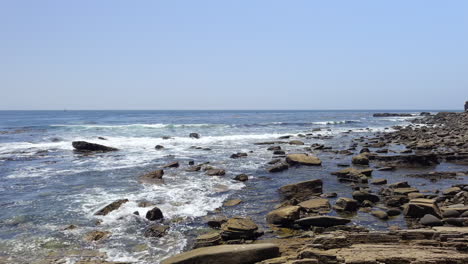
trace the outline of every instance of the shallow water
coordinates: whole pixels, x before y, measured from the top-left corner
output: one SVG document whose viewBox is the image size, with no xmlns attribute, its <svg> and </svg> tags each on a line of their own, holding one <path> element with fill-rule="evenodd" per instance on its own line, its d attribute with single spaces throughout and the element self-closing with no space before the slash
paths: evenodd
<svg viewBox="0 0 468 264">
<path fill-rule="evenodd" d="M 373 118 L 370 111 L 98 111 L 0 111 L 0 226 L 0 255 L 22 255 L 25 263 L 54 251 L 89 248 L 105 252 L 110 260 L 151 263 L 177 253 L 188 247 L 196 234 L 204 231 L 203 218 L 222 206 L 226 199 L 239 198 L 244 201 L 240 205 L 221 209 L 226 216 L 241 215 L 250 216 L 266 230 L 264 215 L 278 203 L 277 189 L 284 184 L 315 178 L 324 179 L 324 192 L 336 192 L 341 196 L 351 196 L 351 187 L 337 181 L 329 172 L 338 170 L 337 163 L 350 163 L 351 157 L 324 152 L 315 152 L 323 161 L 322 167 L 296 167 L 281 173 L 270 174 L 265 171 L 266 163 L 273 157 L 265 145 L 254 145 L 255 142 L 277 140 L 278 136 L 310 133 L 334 136 L 327 140 L 293 137 L 306 142 L 305 146 L 282 145 L 287 152 L 304 152 L 303 148 L 316 142 L 339 150 L 348 148 L 353 138 L 364 136 L 380 131 L 388 131 L 391 126 L 408 124 L 409 118 Z M 141 208 L 136 205 L 141 200 L 153 201 L 163 212 L 171 228 L 165 237 L 158 239 L 145 238 L 142 234 L 148 223 L 144 218 L 132 214 L 137 210 L 143 217 L 149 208 Z M 166 163 L 175 160 L 181 161 L 181 168 L 165 170 L 164 184 L 156 185 L 139 184 L 137 177 Z M 88 155 L 74 153 L 71 144 L 75 140 L 84 140 L 119 148 L 121 151 Z M 185 172 L 189 159 L 198 163 L 210 161 L 213 166 L 227 169 L 224 177 L 209 177 L 200 172 Z M 389 225 L 406 225 L 401 216 L 385 222 L 376 220 L 367 214 L 360 213 L 352 219 L 354 223 L 377 229 L 385 228 Z M 103 230 L 112 232 L 110 238 L 96 244 L 86 243 L 81 237 L 90 230 Z M 112 201 L 124 198 L 131 200 L 119 209 L 106 216 L 94 216 L 95 212 Z M 391 182 L 402 180 L 403 175 L 411 171 L 399 170 L 395 172 L 375 172 L 373 177 L 385 177 Z M 435 188 L 428 180 L 416 178 L 404 178 L 416 187 L 430 191 Z M 241 183 L 232 180 L 233 176 L 244 172 L 251 177 L 249 181 Z M 458 170 L 458 165 L 442 164 L 429 170 Z M 229 159 L 234 152 L 250 152 L 247 158 Z M 437 188 L 452 184 L 458 180 L 444 180 Z M 188 138 L 190 132 L 200 133 L 201 139 Z M 75 230 L 63 231 L 70 223 L 79 227 Z M 158 144 L 165 146 L 163 150 L 153 149 Z M 212 150 L 194 149 L 190 146 L 198 146 Z M 95 220 L 102 220 L 102 224 L 96 227 Z M 322 131 L 311 132 L 315 128 L 322 128 Z M 166 141 L 162 136 L 171 136 Z"/>
</svg>

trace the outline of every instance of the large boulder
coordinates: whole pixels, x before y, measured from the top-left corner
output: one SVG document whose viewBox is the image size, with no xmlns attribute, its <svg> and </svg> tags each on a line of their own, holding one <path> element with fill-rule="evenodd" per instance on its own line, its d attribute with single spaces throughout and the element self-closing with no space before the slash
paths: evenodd
<svg viewBox="0 0 468 264">
<path fill-rule="evenodd" d="M 217 264 L 251 264 L 259 262 L 266 259 L 274 258 L 279 256 L 279 247 L 274 244 L 266 243 L 257 244 L 225 245 L 199 248 L 169 258 L 162 261 L 162 264 L 200 264 L 204 263 Z"/>
<path fill-rule="evenodd" d="M 189 136 L 191 138 L 199 139 L 200 137 L 201 136 L 197 133 L 190 133 Z"/>
<path fill-rule="evenodd" d="M 290 154 L 286 156 L 286 162 L 290 164 L 298 164 L 312 166 L 318 166 L 322 163 L 320 159 L 314 156 L 306 154 Z"/>
<path fill-rule="evenodd" d="M 332 216 L 322 215 L 320 216 L 314 216 L 303 218 L 300 219 L 295 221 L 295 223 L 303 227 L 308 227 L 312 226 L 321 227 L 328 227 L 347 224 L 351 222 L 351 220 L 345 218 Z"/>
<path fill-rule="evenodd" d="M 117 210 L 123 204 L 129 201 L 128 199 L 119 199 L 121 200 L 117 200 L 106 206 L 95 213 L 95 215 L 99 215 L 104 216 L 115 210 Z"/>
<path fill-rule="evenodd" d="M 416 199 L 410 200 L 410 202 L 405 206 L 404 210 L 404 214 L 406 217 L 421 218 L 425 216 L 426 214 L 430 214 L 440 218 L 441 213 L 439 208 L 436 203 L 436 200 L 432 199 L 426 199 L 420 198 L 422 199 Z"/>
<path fill-rule="evenodd" d="M 116 151 L 119 149 L 115 148 L 106 146 L 98 144 L 88 142 L 84 141 L 74 141 L 73 140 L 72 145 L 76 151 L 85 152 L 101 152 Z"/>
<path fill-rule="evenodd" d="M 300 217 L 300 213 L 301 207 L 299 206 L 286 206 L 288 207 L 283 207 L 272 211 L 267 214 L 266 219 L 268 223 L 276 225 L 288 225 L 292 223 Z"/>
<path fill-rule="evenodd" d="M 283 199 L 288 200 L 294 199 L 300 202 L 313 198 L 314 196 L 318 196 L 322 194 L 322 190 L 323 182 L 319 179 L 315 179 L 317 180 L 312 180 L 300 182 L 283 186 L 279 190 L 280 194 L 282 195 Z"/>
<path fill-rule="evenodd" d="M 148 211 L 146 215 L 146 218 L 151 221 L 159 220 L 164 218 L 162 211 L 157 207 L 154 207 L 154 208 Z"/>
<path fill-rule="evenodd" d="M 380 199 L 377 195 L 364 191 L 356 191 L 352 193 L 353 198 L 358 201 L 361 202 L 365 201 L 366 200 L 370 201 L 374 203 L 379 201 Z"/>
</svg>

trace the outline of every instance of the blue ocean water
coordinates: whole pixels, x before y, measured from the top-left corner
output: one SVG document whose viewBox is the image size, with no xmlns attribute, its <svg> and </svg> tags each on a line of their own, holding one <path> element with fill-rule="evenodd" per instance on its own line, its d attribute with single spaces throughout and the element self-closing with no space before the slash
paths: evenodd
<svg viewBox="0 0 468 264">
<path fill-rule="evenodd" d="M 338 150 L 348 149 L 352 139 L 378 132 L 389 131 L 393 125 L 406 125 L 413 117 L 373 118 L 372 114 L 379 111 L 0 111 L 0 248 L 0 256 L 21 255 L 25 263 L 42 258 L 51 252 L 78 249 L 98 250 L 107 254 L 109 260 L 130 261 L 137 263 L 155 263 L 188 247 L 196 234 L 206 230 L 202 218 L 220 211 L 227 216 L 239 215 L 250 216 L 263 228 L 268 229 L 264 219 L 266 213 L 279 202 L 277 190 L 281 185 L 313 178 L 323 178 L 325 192 L 336 192 L 341 196 L 350 196 L 350 187 L 336 181 L 330 172 L 337 170 L 336 163 L 349 163 L 351 157 L 325 152 L 316 153 L 323 161 L 322 167 L 292 168 L 285 172 L 272 175 L 266 172 L 266 163 L 272 159 L 272 152 L 265 149 L 269 146 L 255 145 L 256 142 L 277 140 L 281 136 L 288 135 L 305 142 L 305 146 L 283 145 L 287 152 L 304 152 L 304 148 L 314 143 L 324 144 Z M 139 201 L 149 201 L 161 208 L 170 227 L 169 234 L 159 239 L 143 237 L 143 231 L 149 222 L 143 217 L 149 208 L 138 207 Z M 174 160 L 181 161 L 181 168 L 165 170 L 164 184 L 150 185 L 138 183 L 139 176 Z M 115 147 L 120 151 L 87 155 L 74 152 L 71 141 L 83 140 Z M 200 172 L 187 172 L 183 170 L 192 159 L 195 163 L 210 162 L 213 166 L 226 169 L 227 175 L 220 177 L 209 177 Z M 385 222 L 377 221 L 366 214 L 359 214 L 353 217 L 353 222 L 377 229 L 393 225 L 405 225 L 401 217 Z M 130 200 L 119 209 L 106 216 L 94 216 L 95 212 L 110 202 L 124 197 Z M 90 243 L 82 239 L 85 234 L 94 230 L 110 231 L 112 236 L 99 243 Z M 239 197 L 244 203 L 234 207 L 222 207 L 224 201 Z M 241 173 L 249 174 L 250 180 L 244 183 L 234 181 L 232 177 Z M 230 154 L 247 151 L 249 157 L 231 160 Z M 397 180 L 399 175 L 381 171 L 383 177 Z M 423 179 L 408 179 L 414 184 L 426 184 Z M 193 132 L 201 134 L 199 140 L 188 136 Z M 77 225 L 75 230 L 63 230 L 70 224 Z M 163 145 L 165 149 L 155 150 L 155 145 Z M 302 138 L 297 134 L 310 134 Z M 330 136 L 321 139 L 315 136 Z M 412 112 L 416 117 L 420 112 Z M 141 216 L 135 215 L 136 210 Z"/>
</svg>

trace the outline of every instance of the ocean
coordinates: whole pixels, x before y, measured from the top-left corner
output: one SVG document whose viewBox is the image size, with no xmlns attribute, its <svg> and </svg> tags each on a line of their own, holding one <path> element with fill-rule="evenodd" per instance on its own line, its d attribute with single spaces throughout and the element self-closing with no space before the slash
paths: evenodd
<svg viewBox="0 0 468 264">
<path fill-rule="evenodd" d="M 330 172 L 339 170 L 338 163 L 350 163 L 352 156 L 340 155 L 330 151 L 320 151 L 315 153 L 323 162 L 323 166 L 292 168 L 284 172 L 272 174 L 266 171 L 267 163 L 273 156 L 266 146 L 253 143 L 278 140 L 279 136 L 292 135 L 291 139 L 304 141 L 305 145 L 281 145 L 289 153 L 303 153 L 305 147 L 315 143 L 323 144 L 334 150 L 348 149 L 352 140 L 378 132 L 391 131 L 393 126 L 406 125 L 419 115 L 420 111 L 408 111 L 415 116 L 374 118 L 371 114 L 384 111 L 0 111 L 0 257 L 13 256 L 25 263 L 30 263 L 56 252 L 62 252 L 65 256 L 74 250 L 89 250 L 106 254 L 108 260 L 141 263 L 156 263 L 191 246 L 195 237 L 208 230 L 203 217 L 219 214 L 249 216 L 266 231 L 265 215 L 279 203 L 277 189 L 283 185 L 309 179 L 319 178 L 324 181 L 324 192 L 336 192 L 339 196 L 350 196 L 350 186 L 339 182 Z M 148 209 L 137 206 L 140 201 L 150 201 L 160 207 L 171 230 L 163 238 L 147 238 L 142 235 L 149 222 L 144 217 Z M 386 221 L 379 221 L 362 212 L 352 218 L 354 223 L 373 229 L 382 229 L 392 225 L 402 226 L 406 224 L 402 216 Z M 138 177 L 173 161 L 180 161 L 181 168 L 165 169 L 164 184 L 140 184 Z M 71 141 L 82 140 L 118 148 L 115 152 L 84 154 L 74 152 Z M 207 176 L 202 172 L 185 172 L 189 160 L 197 163 L 210 162 L 211 166 L 226 169 L 226 176 Z M 95 216 L 95 212 L 113 201 L 124 198 L 129 199 L 121 208 L 105 216 Z M 87 242 L 82 238 L 86 233 L 95 230 L 110 231 L 110 237 L 98 243 Z M 378 172 L 377 176 L 396 181 L 407 171 L 401 170 L 397 172 Z M 227 199 L 241 199 L 243 203 L 232 207 L 222 207 Z M 247 183 L 233 180 L 234 176 L 242 173 L 249 175 Z M 412 185 L 420 186 L 426 183 L 424 179 L 408 178 Z M 232 159 L 231 155 L 238 152 L 248 153 L 247 157 Z M 201 134 L 199 139 L 189 137 L 190 132 Z M 78 227 L 71 230 L 64 229 L 72 224 Z M 156 150 L 155 145 L 163 145 L 164 149 Z M 73 263 L 74 257 L 70 254 L 68 263 Z M 454 182 L 447 180 L 443 184 L 449 186 Z M 273 235 L 267 232 L 264 237 Z"/>
</svg>

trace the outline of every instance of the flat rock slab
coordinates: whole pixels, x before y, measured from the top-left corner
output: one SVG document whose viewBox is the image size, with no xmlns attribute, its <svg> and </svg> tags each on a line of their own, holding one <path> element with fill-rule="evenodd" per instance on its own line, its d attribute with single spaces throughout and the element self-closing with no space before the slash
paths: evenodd
<svg viewBox="0 0 468 264">
<path fill-rule="evenodd" d="M 298 164 L 312 166 L 320 166 L 322 162 L 319 158 L 311 155 L 305 154 L 288 154 L 286 158 L 286 162 L 290 164 Z"/>
<path fill-rule="evenodd" d="M 322 194 L 322 189 L 323 183 L 321 179 L 313 180 L 295 183 L 283 186 L 279 190 L 279 191 L 285 200 L 294 199 L 301 202 Z"/>
<path fill-rule="evenodd" d="M 265 243 L 264 244 L 236 245 L 225 245 L 201 248 L 182 253 L 173 257 L 163 260 L 161 264 L 200 264 L 204 263 L 217 264 L 252 264 L 267 259 L 273 258 L 279 256 L 279 248 L 276 244 Z"/>
<path fill-rule="evenodd" d="M 294 222 L 301 226 L 306 227 L 312 226 L 325 227 L 329 227 L 339 225 L 343 225 L 347 224 L 351 222 L 351 220 L 344 218 L 332 216 L 311 216 L 313 217 L 308 217 L 297 220 Z"/>
</svg>

